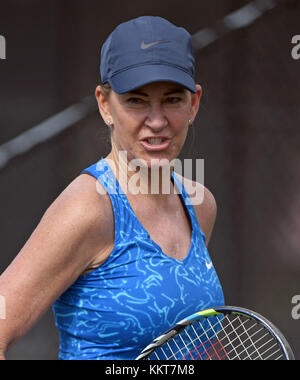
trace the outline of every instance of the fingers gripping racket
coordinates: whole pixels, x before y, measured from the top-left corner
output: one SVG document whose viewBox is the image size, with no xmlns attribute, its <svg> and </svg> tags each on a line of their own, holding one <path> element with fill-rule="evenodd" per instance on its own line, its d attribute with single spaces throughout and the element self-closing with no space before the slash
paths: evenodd
<svg viewBox="0 0 300 380">
<path fill-rule="evenodd" d="M 143 350 L 136 360 L 251 360 L 294 360 L 294 355 L 287 341 L 280 331 L 270 322 L 265 318 L 254 312 L 243 308 L 226 306 L 228 307 L 217 307 L 196 313 L 181 321 L 155 340 Z"/>
</svg>

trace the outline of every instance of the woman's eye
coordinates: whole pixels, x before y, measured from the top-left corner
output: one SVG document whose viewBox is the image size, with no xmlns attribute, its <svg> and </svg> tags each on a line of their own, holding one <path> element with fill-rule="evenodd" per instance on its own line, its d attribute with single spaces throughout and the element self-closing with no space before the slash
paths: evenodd
<svg viewBox="0 0 300 380">
<path fill-rule="evenodd" d="M 169 97 L 171 98 L 167 98 L 167 102 L 173 104 L 179 103 L 181 100 L 181 98 L 179 97 Z"/>
<path fill-rule="evenodd" d="M 140 98 L 130 98 L 126 101 L 132 104 L 137 104 L 137 105 L 139 104 L 143 104 L 144 102 L 144 100 Z"/>
</svg>

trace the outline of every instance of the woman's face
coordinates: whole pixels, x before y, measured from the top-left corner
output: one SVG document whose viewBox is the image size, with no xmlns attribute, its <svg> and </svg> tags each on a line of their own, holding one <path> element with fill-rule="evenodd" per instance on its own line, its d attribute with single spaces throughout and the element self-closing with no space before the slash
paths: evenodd
<svg viewBox="0 0 300 380">
<path fill-rule="evenodd" d="M 201 96 L 201 87 L 197 85 L 197 93 L 193 94 L 180 85 L 168 82 L 159 82 L 149 84 L 134 91 L 121 95 L 111 91 L 107 97 L 103 97 L 100 91 L 100 87 L 97 87 L 96 94 L 101 114 L 105 122 L 109 119 L 112 124 L 112 153 L 117 154 L 121 151 L 127 151 L 127 160 L 138 159 L 146 161 L 147 165 L 151 167 L 151 160 L 159 160 L 166 159 L 170 162 L 179 155 L 185 141 L 189 126 L 189 121 L 193 121 L 197 113 Z"/>
</svg>

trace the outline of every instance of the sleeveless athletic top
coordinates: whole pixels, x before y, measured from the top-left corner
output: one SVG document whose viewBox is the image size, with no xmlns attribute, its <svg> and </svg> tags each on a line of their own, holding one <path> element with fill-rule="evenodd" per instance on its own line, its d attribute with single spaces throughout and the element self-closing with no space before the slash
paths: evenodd
<svg viewBox="0 0 300 380">
<path fill-rule="evenodd" d="M 185 258 L 181 261 L 167 256 L 151 238 L 135 215 L 127 198 L 107 162 L 102 158 L 99 162 L 82 171 L 95 177 L 102 185 L 109 195 L 113 207 L 115 231 L 114 247 L 106 262 L 93 271 L 78 278 L 72 286 L 56 300 L 53 306 L 54 315 L 60 338 L 59 360 L 134 360 L 152 340 L 163 333 L 174 324 L 197 311 L 215 306 L 224 305 L 223 291 L 205 244 L 205 237 L 200 227 L 191 201 L 179 178 L 173 172 L 172 181 L 180 191 L 179 195 L 188 213 L 192 229 L 190 248 Z"/>
</svg>

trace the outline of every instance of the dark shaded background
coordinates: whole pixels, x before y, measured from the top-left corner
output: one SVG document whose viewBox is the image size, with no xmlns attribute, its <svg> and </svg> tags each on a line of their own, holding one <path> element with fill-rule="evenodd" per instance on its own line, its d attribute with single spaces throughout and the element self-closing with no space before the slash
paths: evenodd
<svg viewBox="0 0 300 380">
<path fill-rule="evenodd" d="M 300 153 L 299 104 L 300 82 L 300 62 L 291 58 L 291 38 L 300 33 L 300 1 L 286 1 L 245 29 L 234 31 L 197 54 L 197 81 L 203 86 L 204 94 L 199 115 L 182 153 L 182 158 L 205 158 L 205 184 L 214 194 L 218 204 L 218 216 L 210 247 L 210 251 L 224 288 L 227 304 L 243 306 L 257 311 L 273 321 L 287 337 L 295 352 L 296 357 L 300 359 L 300 320 L 293 320 L 291 298 L 300 293 L 300 179 L 299 175 Z M 79 0 L 0 0 L 0 33 L 7 39 L 7 59 L 0 62 L 0 145 L 93 92 L 99 81 L 99 53 L 102 43 L 116 25 L 131 18 L 143 15 L 158 15 L 186 28 L 192 34 L 203 28 L 212 26 L 226 15 L 249 2 L 240 0 L 211 0 L 207 2 L 191 0 L 111 1 Z M 0 173 L 0 224 L 1 238 L 0 273 L 7 267 L 24 244 L 50 204 L 59 194 L 82 170 L 109 152 L 106 129 L 98 114 L 95 112 L 54 139 L 11 161 Z M 58 337 L 50 309 L 37 326 L 9 351 L 7 359 L 57 359 Z"/>
</svg>

